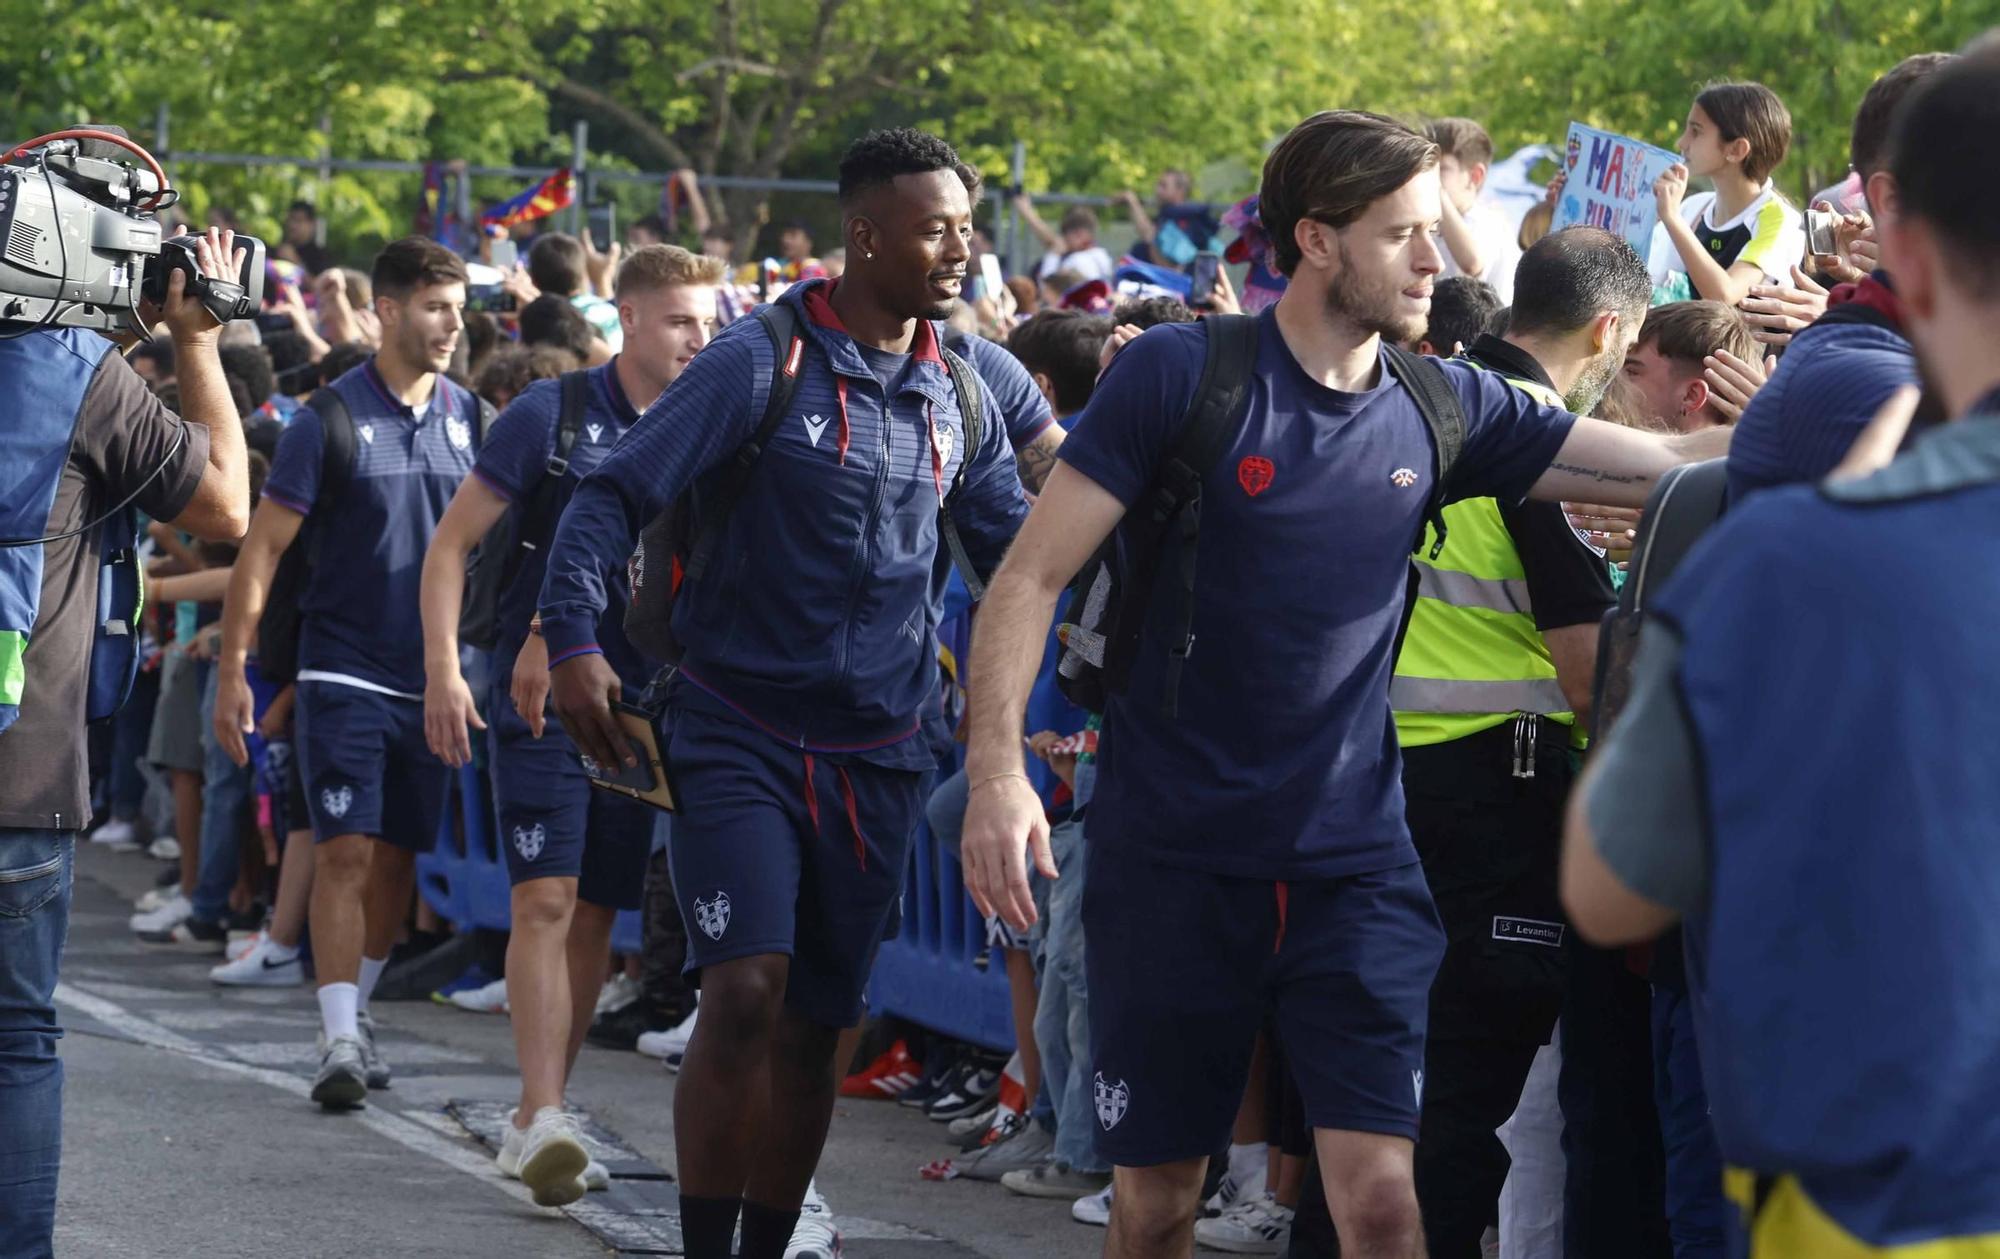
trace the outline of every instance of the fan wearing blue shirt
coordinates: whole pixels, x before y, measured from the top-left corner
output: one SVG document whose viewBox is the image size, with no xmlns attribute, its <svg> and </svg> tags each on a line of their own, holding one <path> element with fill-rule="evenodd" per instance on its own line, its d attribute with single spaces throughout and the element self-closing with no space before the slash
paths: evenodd
<svg viewBox="0 0 2000 1259">
<path fill-rule="evenodd" d="M 500 414 L 440 524 L 426 557 L 422 596 L 426 668 L 426 725 L 431 749 L 449 765 L 462 767 L 473 757 L 468 729 L 488 729 L 501 845 L 513 889 L 506 977 L 522 1082 L 520 1100 L 499 1163 L 503 1173 L 524 1180 L 541 1206 L 560 1206 L 609 1181 L 575 1174 L 590 1158 L 561 1099 L 599 994 L 596 985 L 572 985 L 571 977 L 605 973 L 615 912 L 640 908 L 655 813 L 648 805 L 592 788 L 571 739 L 545 723 L 549 655 L 535 618 L 551 538 L 568 497 L 710 339 L 725 264 L 669 245 L 649 245 L 624 258 L 613 283 L 624 348 L 610 363 L 583 371 L 585 407 L 552 498 L 540 492 L 557 452 L 565 382 L 543 381 L 530 386 Z M 469 554 L 509 510 L 521 511 L 519 564 L 502 593 L 486 720 L 461 672 L 458 632 Z M 621 565 L 604 575 L 609 601 L 596 638 L 623 686 L 637 695 L 654 671 L 621 632 L 626 588 Z"/>
<path fill-rule="evenodd" d="M 1110 697 L 1088 833 L 1084 902 L 1098 1147 L 1117 1167 L 1107 1256 L 1186 1253 L 1207 1155 L 1227 1141 L 1263 1012 L 1274 1009 L 1312 1128 L 1334 1220 L 1349 1254 L 1407 1259 L 1425 1254 L 1413 1181 L 1428 993 L 1444 941 L 1403 817 L 1399 756 L 1388 693 L 1411 553 L 1422 532 L 1438 461 L 1422 413 L 1384 364 L 1382 344 L 1422 334 L 1440 261 L 1437 147 L 1383 115 L 1336 110 L 1303 121 L 1270 154 L 1259 202 L 1288 291 L 1262 319 L 1246 417 L 1203 483 L 1193 627 L 1198 644 L 1180 672 L 1178 717 L 1159 711 L 1168 629 L 1157 605 L 1137 649 L 1128 692 Z M 1199 324 L 1149 329 L 1113 361 L 983 604 L 974 652 L 965 871 L 975 903 L 1023 926 L 1035 917 L 1024 873 L 1027 852 L 1053 878 L 1045 817 L 1023 771 L 1020 726 L 1049 618 L 1064 587 L 1153 483 L 1201 373 L 1207 333 Z M 1725 451 L 1728 432 L 1667 438 L 1573 417 L 1465 364 L 1442 366 L 1467 422 L 1445 497 L 1576 498 L 1635 505 L 1670 466 Z"/>
<path fill-rule="evenodd" d="M 933 323 L 949 314 L 966 277 L 976 176 L 938 137 L 898 128 L 857 139 L 840 162 L 840 199 L 849 267 L 839 281 L 805 280 L 778 299 L 796 315 L 797 337 L 781 355 L 756 319 L 725 328 L 576 491 L 553 539 L 541 604 L 556 712 L 581 751 L 606 765 L 630 760 L 609 708 L 624 688 L 597 635 L 606 605 L 605 572 L 625 560 L 643 526 L 733 457 L 755 432 L 777 371 L 796 373 L 796 391 L 714 539 L 714 564 L 677 588 L 672 627 L 685 652 L 668 698 L 666 754 L 681 802 L 668 846 L 676 894 L 690 926 L 688 972 L 701 988 L 701 1009 L 674 1097 L 682 1230 L 689 1259 L 728 1257 L 740 1214 L 743 1259 L 782 1259 L 832 1117 L 836 1031 L 858 1020 L 866 977 L 895 905 L 935 756 L 920 727 L 939 687 L 935 617 L 942 512 L 947 508 L 973 565 L 990 572 L 1027 512 L 1015 463 L 990 391 L 973 378 L 984 423 L 974 444 Z"/>
<path fill-rule="evenodd" d="M 366 1013 L 368 996 L 385 965 L 412 892 L 415 856 L 436 840 L 450 773 L 426 746 L 423 721 L 423 647 L 417 600 L 424 552 L 451 496 L 472 468 L 481 416 L 478 400 L 444 376 L 463 328 L 466 270 L 455 254 L 425 237 L 408 237 L 388 245 L 375 260 L 371 279 L 383 335 L 379 352 L 329 385 L 344 403 L 353 427 L 352 463 L 337 494 L 326 494 L 326 425 L 312 407 L 302 409 L 286 429 L 233 573 L 227 598 L 215 722 L 219 738 L 238 764 L 246 763 L 243 735 L 252 728 L 253 700 L 243 669 L 280 559 L 307 527 L 312 566 L 301 599 L 296 747 L 317 841 L 310 921 L 325 1044 L 311 1096 L 329 1110 L 360 1106 L 368 1089 L 389 1083 Z"/>
</svg>

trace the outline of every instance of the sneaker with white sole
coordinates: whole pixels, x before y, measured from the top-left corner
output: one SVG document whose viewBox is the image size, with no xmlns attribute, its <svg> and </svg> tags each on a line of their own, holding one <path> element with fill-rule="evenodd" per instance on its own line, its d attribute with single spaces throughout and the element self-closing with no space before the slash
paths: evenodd
<svg viewBox="0 0 2000 1259">
<path fill-rule="evenodd" d="M 145 943 L 177 946 L 190 951 L 220 956 L 224 951 L 227 941 L 227 930 L 219 923 L 209 922 L 191 915 L 164 930 L 135 932 L 136 938 Z"/>
<path fill-rule="evenodd" d="M 366 1081 L 370 1090 L 390 1088 L 392 1073 L 378 1047 L 375 1022 L 367 1010 L 356 1012 L 362 1047 L 362 1056 Z"/>
<path fill-rule="evenodd" d="M 330 1110 L 352 1109 L 364 1105 L 367 1092 L 366 1076 L 362 1061 L 361 1043 L 358 1037 L 342 1035 L 323 1046 L 321 1064 L 312 1084 L 311 1100 Z"/>
<path fill-rule="evenodd" d="M 167 882 L 156 885 L 140 896 L 133 902 L 134 916 L 151 913 L 181 894 L 177 874 Z"/>
<path fill-rule="evenodd" d="M 449 1000 L 452 1005 L 465 1010 L 483 1013 L 506 1013 L 509 1009 L 505 979 L 501 978 L 475 989 L 463 990 L 451 994 Z"/>
<path fill-rule="evenodd" d="M 1216 1191 L 1204 1204 L 1200 1212 L 1201 1218 L 1217 1218 L 1241 1202 L 1252 1200 L 1262 1195 L 1266 1189 L 1267 1168 L 1260 1167 L 1246 1179 L 1238 1179 L 1233 1172 L 1225 1172 Z"/>
<path fill-rule="evenodd" d="M 587 1192 L 583 1177 L 590 1161 L 576 1117 L 558 1107 L 548 1106 L 539 1110 L 523 1136 L 518 1167 L 519 1178 L 529 1189 L 537 1206 L 560 1207 L 575 1202 Z"/>
<path fill-rule="evenodd" d="M 148 856 L 161 861 L 178 861 L 182 854 L 181 846 L 176 838 L 171 836 L 160 836 L 152 841 L 147 850 Z"/>
<path fill-rule="evenodd" d="M 231 933 L 230 941 L 225 950 L 225 959 L 231 962 L 235 961 L 251 952 L 270 937 L 267 929 L 261 928 L 254 932 L 246 934 Z"/>
<path fill-rule="evenodd" d="M 1011 1192 L 1024 1196 L 1072 1201 L 1098 1193 L 1109 1187 L 1110 1173 L 1079 1171 L 1062 1162 L 1053 1161 L 1037 1167 L 1008 1172 L 1001 1179 L 1001 1184 Z"/>
<path fill-rule="evenodd" d="M 683 1057 L 690 1042 L 698 1017 L 699 1005 L 696 1005 L 679 1024 L 669 1030 L 644 1032 L 637 1038 L 636 1049 L 640 1054 L 670 1062 Z"/>
<path fill-rule="evenodd" d="M 169 932 L 193 914 L 191 901 L 176 887 L 171 894 L 161 899 L 153 910 L 132 914 L 128 926 L 136 934 Z"/>
<path fill-rule="evenodd" d="M 809 1183 L 805 1198 L 801 1205 L 799 1220 L 784 1252 L 784 1259 L 839 1259 L 843 1253 L 843 1239 L 835 1224 L 829 1205 L 813 1183 Z"/>
<path fill-rule="evenodd" d="M 1072 1218 L 1080 1223 L 1101 1227 L 1108 1226 L 1114 1187 L 1108 1185 L 1099 1192 L 1079 1199 L 1072 1206 Z"/>
<path fill-rule="evenodd" d="M 303 965 L 298 948 L 285 949 L 265 934 L 253 939 L 250 947 L 239 952 L 235 958 L 210 970 L 211 983 L 221 986 L 239 987 L 287 987 L 302 984 L 304 978 Z"/>
<path fill-rule="evenodd" d="M 962 1159 L 954 1160 L 954 1165 L 959 1175 L 966 1178 L 997 1183 L 1009 1172 L 1036 1168 L 1052 1160 L 1054 1152 L 1054 1135 L 1037 1123 L 1031 1123 L 1014 1137 L 978 1150 Z"/>
<path fill-rule="evenodd" d="M 136 832 L 133 822 L 125 820 L 114 819 L 105 823 L 90 834 L 90 842 L 97 844 L 129 846 L 136 846 Z"/>
<path fill-rule="evenodd" d="M 998 1105 L 988 1108 L 974 1115 L 951 1121 L 948 1127 L 949 1135 L 955 1139 L 962 1140 L 984 1134 L 995 1122 L 998 1112 Z"/>
<path fill-rule="evenodd" d="M 640 989 L 639 982 L 621 972 L 614 976 L 603 985 L 595 1005 L 594 1017 L 612 1013 L 631 1005 L 639 999 Z"/>
<path fill-rule="evenodd" d="M 1293 1209 L 1278 1204 L 1269 1191 L 1241 1200 L 1217 1217 L 1196 1221 L 1195 1237 L 1198 1245 L 1229 1253 L 1268 1255 L 1278 1255 L 1287 1250 L 1295 1213 Z"/>
<path fill-rule="evenodd" d="M 528 1132 L 513 1125 L 514 1112 L 510 1112 L 506 1122 L 505 1137 L 495 1159 L 497 1169 L 508 1178 L 519 1179 L 521 1159 Z M 609 1190 L 611 1178 L 606 1167 L 594 1159 L 587 1163 L 579 1179 L 582 1186 L 579 1197 L 588 1192 L 598 1192 Z"/>
</svg>

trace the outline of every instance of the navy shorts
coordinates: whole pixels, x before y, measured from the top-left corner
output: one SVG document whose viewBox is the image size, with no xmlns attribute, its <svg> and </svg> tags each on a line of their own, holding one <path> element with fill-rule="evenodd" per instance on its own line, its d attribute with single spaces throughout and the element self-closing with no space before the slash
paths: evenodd
<svg viewBox="0 0 2000 1259">
<path fill-rule="evenodd" d="M 791 956 L 786 1004 L 813 1022 L 830 1027 L 851 1026 L 862 1016 L 865 983 L 899 900 L 909 843 L 923 811 L 928 774 L 802 752 L 754 729 L 709 714 L 674 710 L 666 754 L 680 805 L 669 836 L 671 880 L 688 929 L 687 976 L 697 986 L 702 967 L 762 953 Z"/>
<path fill-rule="evenodd" d="M 488 710 L 491 767 L 500 839 L 512 886 L 537 878 L 576 878 L 578 899 L 612 909 L 640 909 L 656 809 L 590 785 L 574 744 L 553 719 L 546 721 L 541 739 L 535 739 L 504 688 L 495 688 Z"/>
<path fill-rule="evenodd" d="M 430 751 L 425 737 L 422 702 L 383 694 L 348 685 L 313 680 L 298 683 L 295 725 L 295 745 L 316 842 L 351 833 L 371 836 L 417 853 L 428 852 L 435 842 L 449 788 L 451 770 Z"/>
<path fill-rule="evenodd" d="M 1273 1013 L 1311 1127 L 1417 1137 L 1429 992 L 1445 942 L 1420 864 L 1335 879 L 1282 883 L 1224 876 L 1165 865 L 1122 846 L 1087 843 L 1083 911 L 1098 1152 L 1115 1165 L 1140 1167 L 1204 1157 L 1227 1142 L 1245 1087 L 1256 1035 Z"/>
</svg>

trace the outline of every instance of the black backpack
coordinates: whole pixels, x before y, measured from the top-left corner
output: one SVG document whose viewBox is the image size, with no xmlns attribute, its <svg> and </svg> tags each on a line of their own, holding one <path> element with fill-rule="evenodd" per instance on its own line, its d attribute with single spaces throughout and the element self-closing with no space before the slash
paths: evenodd
<svg viewBox="0 0 2000 1259">
<path fill-rule="evenodd" d="M 483 650 L 493 651 L 499 639 L 499 602 L 520 572 L 530 552 L 546 547 L 554 529 L 571 453 L 587 414 L 590 383 L 588 369 L 566 372 L 560 378 L 560 407 L 554 450 L 543 475 L 524 498 L 505 512 L 468 558 L 466 584 L 459 625 L 459 641 Z"/>
<path fill-rule="evenodd" d="M 280 558 L 267 592 L 265 607 L 259 623 L 256 653 L 260 676 L 280 687 L 297 681 L 301 604 L 326 535 L 316 514 L 307 517 L 297 538 Z M 357 451 L 355 426 L 345 400 L 329 385 L 316 390 L 306 404 L 321 421 L 323 437 L 320 484 L 314 505 L 336 501 L 350 484 Z M 475 443 L 482 441 L 495 412 L 490 404 L 475 396 L 478 408 Z"/>
<path fill-rule="evenodd" d="M 769 388 L 765 409 L 754 433 L 729 462 L 710 475 L 708 488 L 692 487 L 643 529 L 628 565 L 631 598 L 622 624 L 628 639 L 643 655 L 671 666 L 679 663 L 684 651 L 672 629 L 673 604 L 683 582 L 698 580 L 708 571 L 725 524 L 747 488 L 756 463 L 789 410 L 796 393 L 806 346 L 796 307 L 775 303 L 756 308 L 753 314 L 771 340 L 777 367 Z M 939 349 L 955 392 L 965 430 L 965 455 L 940 512 L 940 536 L 974 599 L 983 597 L 985 576 L 976 572 L 955 525 L 951 507 L 981 445 L 983 418 L 979 381 L 970 364 L 940 344 Z"/>
<path fill-rule="evenodd" d="M 1719 519 L 1726 509 L 1727 459 L 1716 459 L 1701 463 L 1680 465 L 1665 473 L 1649 496 L 1637 530 L 1618 604 L 1604 614 L 1593 688 L 1592 738 L 1600 741 L 1629 699 L 1632 667 L 1643 625 L 1649 613 L 1648 596 L 1670 577 L 1701 536 Z"/>
<path fill-rule="evenodd" d="M 1103 713 L 1109 696 L 1126 692 L 1167 543 L 1173 542 L 1175 606 L 1159 708 L 1168 717 L 1177 716 L 1181 674 L 1194 645 L 1195 586 L 1203 479 L 1234 441 L 1244 418 L 1258 350 L 1258 320 L 1252 316 L 1207 316 L 1204 366 L 1179 431 L 1145 495 L 1080 571 L 1068 589 L 1067 619 L 1058 630 L 1064 649 L 1058 664 L 1058 683 L 1065 696 L 1088 711 Z M 1457 396 L 1438 364 L 1384 342 L 1389 368 L 1410 393 L 1434 438 L 1438 471 L 1424 520 L 1439 533 L 1432 554 L 1442 547 L 1445 531 L 1441 515 L 1449 473 L 1464 445 L 1465 421 Z M 1412 563 L 1398 646 L 1414 605 L 1417 573 Z M 1421 528 L 1412 550 L 1423 544 Z"/>
</svg>

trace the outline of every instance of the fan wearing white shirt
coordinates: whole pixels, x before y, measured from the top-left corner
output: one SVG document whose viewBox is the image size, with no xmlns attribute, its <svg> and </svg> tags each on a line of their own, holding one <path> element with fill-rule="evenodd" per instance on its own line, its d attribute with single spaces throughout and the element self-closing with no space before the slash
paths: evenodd
<svg viewBox="0 0 2000 1259">
<path fill-rule="evenodd" d="M 1498 293 L 1503 304 L 1511 304 L 1514 272 L 1521 253 L 1514 227 L 1492 205 L 1480 200 L 1494 152 L 1492 139 L 1480 124 L 1468 118 L 1449 117 L 1430 121 L 1425 134 L 1439 147 L 1439 171 L 1442 195 L 1441 241 L 1444 266 L 1442 276 L 1467 275 L 1483 280 Z"/>
</svg>

